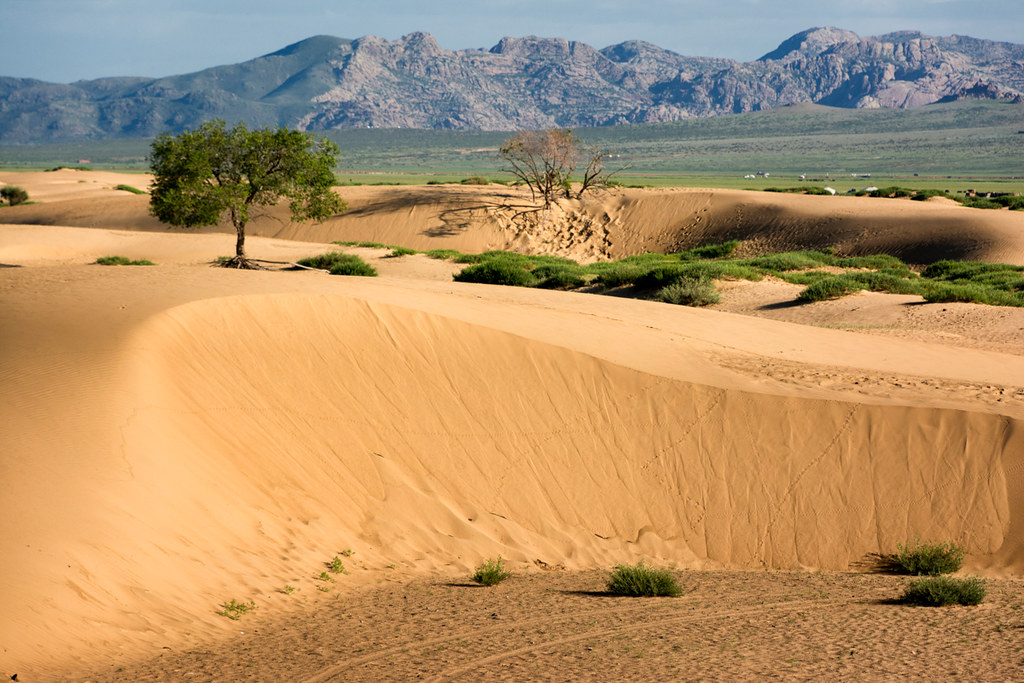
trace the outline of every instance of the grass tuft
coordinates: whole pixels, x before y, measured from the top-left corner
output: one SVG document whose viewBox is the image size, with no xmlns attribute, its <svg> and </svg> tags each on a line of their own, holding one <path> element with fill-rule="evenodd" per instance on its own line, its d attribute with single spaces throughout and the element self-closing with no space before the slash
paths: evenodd
<svg viewBox="0 0 1024 683">
<path fill-rule="evenodd" d="M 959 570 L 963 563 L 965 553 L 962 547 L 952 542 L 943 543 L 937 542 L 921 542 L 916 539 L 913 543 L 897 544 L 897 552 L 886 556 L 885 559 L 892 569 L 900 573 L 919 575 L 937 575 L 953 573 Z"/>
<path fill-rule="evenodd" d="M 608 591 L 614 594 L 638 597 L 645 597 L 664 596 L 675 597 L 682 594 L 682 590 L 672 572 L 665 569 L 656 569 L 641 562 L 636 565 L 617 565 L 610 575 L 608 586 Z"/>
<path fill-rule="evenodd" d="M 95 263 L 99 265 L 110 266 L 150 266 L 157 265 L 153 262 L 145 259 L 133 260 L 123 256 L 116 255 L 112 256 L 107 256 L 98 258 Z"/>
<path fill-rule="evenodd" d="M 980 604 L 988 592 L 984 581 L 976 577 L 958 578 L 943 576 L 931 576 L 909 582 L 901 599 L 902 603 L 921 606 L 943 606 L 955 604 L 968 606 Z"/>
<path fill-rule="evenodd" d="M 131 193 L 138 195 L 149 194 L 147 192 L 126 184 L 117 184 L 114 189 Z"/>
<path fill-rule="evenodd" d="M 661 289 L 657 295 L 657 299 L 663 302 L 673 304 L 699 307 L 719 303 L 720 296 L 716 289 L 713 281 L 707 278 L 683 278 Z"/>
<path fill-rule="evenodd" d="M 299 265 L 326 270 L 332 275 L 341 275 L 364 276 L 372 277 L 377 275 L 377 270 L 356 255 L 339 252 L 329 252 L 317 256 L 305 258 L 298 261 Z"/>
<path fill-rule="evenodd" d="M 255 601 L 239 602 L 233 599 L 222 604 L 222 609 L 218 614 L 233 620 L 238 620 L 244 615 L 256 609 Z"/>
<path fill-rule="evenodd" d="M 495 585 L 511 577 L 513 573 L 505 568 L 502 558 L 498 557 L 487 560 L 477 567 L 475 571 L 470 578 L 477 583 L 486 586 L 490 586 Z"/>
</svg>

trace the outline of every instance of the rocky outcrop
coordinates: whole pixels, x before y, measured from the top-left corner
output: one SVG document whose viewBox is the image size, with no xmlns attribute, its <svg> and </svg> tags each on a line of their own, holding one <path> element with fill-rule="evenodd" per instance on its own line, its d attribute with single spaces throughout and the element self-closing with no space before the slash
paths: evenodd
<svg viewBox="0 0 1024 683">
<path fill-rule="evenodd" d="M 808 29 L 784 41 L 776 50 L 753 62 L 683 56 L 640 41 L 630 41 L 598 50 L 577 41 L 531 37 L 505 38 L 489 50 L 445 50 L 429 34 L 413 33 L 393 42 L 369 35 L 354 41 L 319 35 L 247 62 L 166 78 L 109 78 L 63 85 L 0 77 L 0 144 L 150 136 L 169 130 L 176 132 L 215 117 L 258 125 L 282 125 L 314 130 L 348 127 L 376 127 L 493 130 L 656 122 L 753 111 L 806 102 L 842 107 L 909 107 L 954 99 L 979 97 L 1020 101 L 1024 87 L 1024 46 L 958 36 L 935 38 L 909 31 L 866 39 L 839 28 Z"/>
</svg>

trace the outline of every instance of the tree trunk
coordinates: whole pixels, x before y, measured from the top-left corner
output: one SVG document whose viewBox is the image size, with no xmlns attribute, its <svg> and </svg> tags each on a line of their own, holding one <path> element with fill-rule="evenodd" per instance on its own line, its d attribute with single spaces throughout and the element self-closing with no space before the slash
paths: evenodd
<svg viewBox="0 0 1024 683">
<path fill-rule="evenodd" d="M 244 244 L 245 236 L 244 229 L 244 225 L 240 226 L 236 225 L 236 257 L 240 259 L 245 259 Z"/>
</svg>

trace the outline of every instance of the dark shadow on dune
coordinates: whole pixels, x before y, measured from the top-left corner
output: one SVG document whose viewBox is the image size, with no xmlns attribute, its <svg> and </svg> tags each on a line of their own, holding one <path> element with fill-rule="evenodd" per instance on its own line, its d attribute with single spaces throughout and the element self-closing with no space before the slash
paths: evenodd
<svg viewBox="0 0 1024 683">
<path fill-rule="evenodd" d="M 766 311 L 773 310 L 780 310 L 803 306 L 807 303 L 796 299 L 792 300 L 763 305 L 757 309 Z"/>
<path fill-rule="evenodd" d="M 625 596 L 606 591 L 592 590 L 588 591 L 584 590 L 565 590 L 559 592 L 565 595 L 579 596 L 584 597 L 622 597 L 624 598 L 632 596 Z"/>
<path fill-rule="evenodd" d="M 480 588 L 485 588 L 486 586 L 471 581 L 459 582 L 451 581 L 453 582 L 449 582 L 438 584 L 441 586 L 453 588 L 471 588 L 475 589 Z"/>
<path fill-rule="evenodd" d="M 22 267 L 21 265 L 0 263 L 0 268 L 18 268 Z"/>
</svg>

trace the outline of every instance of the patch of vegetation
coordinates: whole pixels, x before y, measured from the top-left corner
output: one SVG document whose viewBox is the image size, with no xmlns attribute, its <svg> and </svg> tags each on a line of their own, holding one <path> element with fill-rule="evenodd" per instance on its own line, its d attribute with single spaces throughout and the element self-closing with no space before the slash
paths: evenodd
<svg viewBox="0 0 1024 683">
<path fill-rule="evenodd" d="M 331 243 L 341 246 L 345 246 L 361 248 L 380 249 L 388 249 L 389 246 L 381 243 L 369 241 L 335 241 Z"/>
<path fill-rule="evenodd" d="M 526 287 L 532 287 L 538 284 L 538 280 L 522 262 L 509 259 L 493 259 L 484 262 L 469 266 L 453 276 L 456 281 L 500 285 Z"/>
<path fill-rule="evenodd" d="M 613 594 L 638 597 L 647 597 L 662 596 L 675 597 L 682 594 L 682 590 L 672 572 L 665 569 L 656 569 L 642 562 L 635 565 L 617 565 L 610 575 L 607 590 Z"/>
<path fill-rule="evenodd" d="M 149 194 L 147 192 L 126 184 L 117 184 L 114 189 L 131 193 L 138 195 Z"/>
<path fill-rule="evenodd" d="M 460 181 L 460 184 L 467 185 L 478 185 L 482 186 L 491 184 L 491 181 L 481 176 L 471 176 Z"/>
<path fill-rule="evenodd" d="M 7 185 L 0 189 L 0 198 L 11 206 L 22 204 L 28 201 L 29 196 L 26 190 L 18 186 L 11 185 Z"/>
<path fill-rule="evenodd" d="M 294 586 L 290 585 L 285 585 L 281 591 L 283 594 L 290 595 L 297 591 L 299 589 Z"/>
<path fill-rule="evenodd" d="M 945 606 L 955 604 L 967 606 L 980 604 L 988 592 L 984 581 L 976 577 L 958 578 L 943 576 L 931 576 L 911 581 L 907 586 L 900 601 L 906 604 L 924 606 Z"/>
<path fill-rule="evenodd" d="M 117 255 L 99 257 L 95 263 L 99 265 L 110 266 L 151 266 L 156 265 L 154 262 L 144 259 L 133 260 L 123 256 Z"/>
<path fill-rule="evenodd" d="M 839 298 L 866 288 L 855 279 L 847 275 L 837 275 L 822 278 L 808 285 L 797 297 L 800 301 L 813 302 Z"/>
<path fill-rule="evenodd" d="M 336 556 L 328 563 L 328 569 L 331 573 L 336 574 L 346 574 L 348 573 L 344 566 L 340 557 Z"/>
<path fill-rule="evenodd" d="M 489 559 L 479 565 L 471 576 L 471 580 L 479 584 L 486 586 L 493 586 L 511 577 L 513 573 L 506 569 L 502 558 L 500 557 Z"/>
<path fill-rule="evenodd" d="M 719 303 L 720 296 L 715 287 L 713 281 L 707 278 L 683 278 L 659 290 L 656 298 L 662 302 L 690 306 L 705 306 Z"/>
<path fill-rule="evenodd" d="M 316 256 L 305 258 L 298 261 L 298 265 L 326 270 L 332 275 L 344 275 L 373 277 L 378 274 L 375 268 L 356 255 L 339 252 L 330 252 Z"/>
<path fill-rule="evenodd" d="M 887 563 L 896 572 L 917 575 L 929 575 L 933 576 L 952 573 L 957 571 L 961 568 L 965 554 L 963 549 L 958 544 L 951 542 L 921 542 L 916 539 L 913 543 L 897 544 L 897 552 L 884 557 Z"/>
<path fill-rule="evenodd" d="M 410 255 L 414 255 L 420 252 L 416 250 L 411 248 L 399 246 L 391 246 L 391 252 L 387 257 L 394 258 Z"/>
<path fill-rule="evenodd" d="M 806 288 L 797 296 L 800 301 L 811 302 L 837 298 L 863 290 L 920 296 L 931 302 L 961 301 L 1002 306 L 1024 306 L 1024 266 L 940 260 L 919 275 L 897 257 L 883 254 L 849 257 L 837 256 L 831 249 L 794 251 L 740 259 L 730 258 L 740 243 L 733 240 L 721 244 L 707 245 L 676 254 L 638 254 L 613 262 L 600 262 L 583 266 L 569 259 L 552 256 L 535 256 L 506 251 L 490 251 L 479 254 L 465 254 L 449 248 L 427 252 L 430 258 L 447 259 L 469 266 L 453 276 L 456 281 L 573 290 L 595 286 L 606 290 L 629 286 L 635 287 L 637 296 L 676 302 L 692 301 L 689 305 L 706 305 L 714 302 L 713 282 L 726 279 L 758 281 L 769 275 Z M 703 295 L 697 297 L 694 282 L 700 283 Z"/>
<path fill-rule="evenodd" d="M 222 604 L 222 609 L 218 614 L 233 620 L 238 620 L 244 615 L 256 609 L 257 607 L 254 601 L 240 602 L 233 599 Z"/>
<path fill-rule="evenodd" d="M 453 260 L 462 255 L 462 253 L 457 250 L 451 249 L 436 249 L 425 252 L 425 253 L 428 258 L 439 260 Z"/>
</svg>

